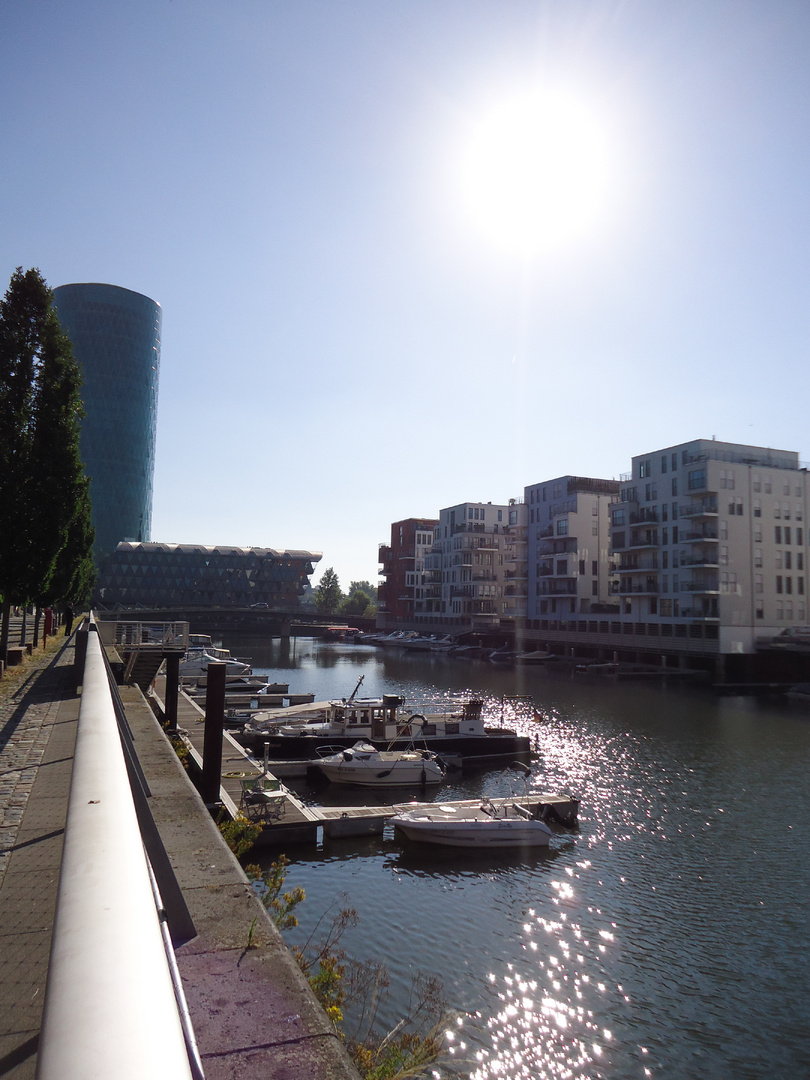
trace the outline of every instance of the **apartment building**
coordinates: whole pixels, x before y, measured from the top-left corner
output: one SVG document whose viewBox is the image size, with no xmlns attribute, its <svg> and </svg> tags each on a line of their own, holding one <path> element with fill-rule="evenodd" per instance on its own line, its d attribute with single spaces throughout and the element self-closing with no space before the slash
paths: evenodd
<svg viewBox="0 0 810 1080">
<path fill-rule="evenodd" d="M 628 624 L 643 626 L 645 635 L 713 642 L 718 654 L 753 653 L 762 641 L 807 622 L 805 565 L 808 555 L 806 528 L 807 473 L 793 452 L 706 440 L 695 440 L 632 458 L 632 472 L 622 479 L 618 502 L 611 508 L 611 545 L 618 566 L 622 632 Z"/>
<path fill-rule="evenodd" d="M 527 507 L 516 499 L 506 504 L 467 502 L 441 510 L 434 534 L 434 548 L 426 562 L 440 590 L 439 614 L 443 623 L 454 629 L 464 628 L 483 632 L 514 628 L 525 620 L 527 589 Z"/>
<path fill-rule="evenodd" d="M 619 497 L 619 481 L 568 475 L 528 486 L 524 497 L 528 512 L 528 615 L 530 626 L 539 622 L 566 620 L 581 614 L 597 613 L 601 614 L 618 613 L 618 580 L 614 574 L 610 548 L 610 509 Z"/>
<path fill-rule="evenodd" d="M 390 544 L 379 544 L 380 573 L 385 579 L 379 588 L 378 603 L 378 626 L 392 629 L 403 624 L 411 624 L 416 611 L 423 611 L 427 589 L 425 565 L 425 556 L 432 550 L 434 543 L 434 529 L 438 522 L 431 518 L 409 518 L 392 524 Z"/>
</svg>

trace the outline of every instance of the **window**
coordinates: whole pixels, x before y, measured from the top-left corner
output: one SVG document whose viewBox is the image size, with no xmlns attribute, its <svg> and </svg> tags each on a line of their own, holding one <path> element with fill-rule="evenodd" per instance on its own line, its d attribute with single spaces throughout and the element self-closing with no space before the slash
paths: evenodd
<svg viewBox="0 0 810 1080">
<path fill-rule="evenodd" d="M 764 608 L 762 599 L 756 601 L 755 615 L 757 619 L 764 619 Z"/>
<path fill-rule="evenodd" d="M 754 518 L 761 518 L 761 500 L 755 499 L 753 502 L 753 514 Z"/>
<path fill-rule="evenodd" d="M 803 552 L 797 552 L 796 557 L 796 566 L 797 570 L 804 570 L 803 563 Z"/>
<path fill-rule="evenodd" d="M 671 496 L 678 496 L 678 477 L 673 477 L 671 481 Z"/>
<path fill-rule="evenodd" d="M 792 577 L 788 576 L 785 579 L 785 594 L 792 594 Z"/>
<path fill-rule="evenodd" d="M 775 568 L 779 569 L 783 569 L 783 555 L 781 551 L 777 551 L 775 554 Z"/>
<path fill-rule="evenodd" d="M 777 594 L 782 594 L 783 590 L 783 581 L 781 575 L 777 575 L 775 579 L 775 590 Z"/>
<path fill-rule="evenodd" d="M 592 560 L 592 568 L 591 572 L 592 576 L 598 576 L 598 560 Z"/>
<path fill-rule="evenodd" d="M 774 526 L 774 538 L 776 543 L 781 545 L 782 541 L 782 531 L 781 526 Z"/>
<path fill-rule="evenodd" d="M 678 462 L 677 453 L 673 452 L 671 456 L 671 463 L 672 471 L 676 471 L 678 467 Z"/>
<path fill-rule="evenodd" d="M 664 453 L 661 458 L 661 472 L 665 474 L 667 471 L 667 457 Z"/>
<path fill-rule="evenodd" d="M 754 589 L 755 593 L 759 594 L 763 593 L 764 589 L 763 574 L 754 574 Z"/>
<path fill-rule="evenodd" d="M 719 538 L 723 540 L 728 539 L 728 524 L 727 520 L 723 519 L 719 522 Z"/>
<path fill-rule="evenodd" d="M 564 536 L 568 534 L 568 521 L 567 517 L 562 517 L 557 520 L 556 533 L 559 536 Z"/>
<path fill-rule="evenodd" d="M 639 463 L 639 477 L 642 478 L 649 477 L 651 474 L 651 464 L 649 459 Z"/>
<path fill-rule="evenodd" d="M 612 512 L 612 524 L 615 526 L 624 526 L 626 523 L 626 513 L 624 509 L 614 509 Z"/>
<path fill-rule="evenodd" d="M 784 544 L 789 546 L 791 543 L 791 526 L 783 526 Z"/>
<path fill-rule="evenodd" d="M 753 538 L 755 543 L 762 543 L 762 530 L 761 526 L 756 526 L 754 529 Z"/>
<path fill-rule="evenodd" d="M 668 504 L 664 503 L 663 502 L 661 510 L 661 521 L 669 521 L 669 511 Z"/>
<path fill-rule="evenodd" d="M 784 616 L 784 609 L 782 601 L 776 601 L 776 614 L 777 620 L 783 620 Z"/>
<path fill-rule="evenodd" d="M 662 569 L 668 569 L 669 552 L 665 549 L 662 553 Z"/>
<path fill-rule="evenodd" d="M 678 543 L 679 533 L 678 526 L 673 526 L 672 531 L 672 543 Z"/>
<path fill-rule="evenodd" d="M 598 595 L 598 581 L 592 581 L 592 596 L 597 597 Z"/>
<path fill-rule="evenodd" d="M 728 565 L 728 548 L 725 544 L 720 546 L 719 563 L 721 565 Z"/>
<path fill-rule="evenodd" d="M 789 481 L 783 483 L 783 494 L 790 495 L 791 487 Z"/>
<path fill-rule="evenodd" d="M 773 515 L 776 520 L 781 519 L 781 504 L 778 500 L 774 502 Z"/>
<path fill-rule="evenodd" d="M 772 488 L 770 477 L 766 476 L 764 479 L 764 485 L 763 489 L 766 494 L 771 494 Z"/>
<path fill-rule="evenodd" d="M 757 492 L 761 492 L 761 483 L 759 474 L 754 473 L 752 477 L 752 487 L 753 491 Z"/>
<path fill-rule="evenodd" d="M 803 546 L 803 530 L 801 527 L 797 527 L 796 530 L 796 541 L 795 541 L 798 546 Z"/>
<path fill-rule="evenodd" d="M 797 577 L 797 591 L 798 595 L 804 595 L 804 577 Z"/>
<path fill-rule="evenodd" d="M 668 545 L 669 541 L 669 532 L 668 528 L 662 528 L 662 545 Z"/>
<path fill-rule="evenodd" d="M 678 517 L 678 503 L 674 501 L 671 505 L 671 514 L 672 520 L 676 520 Z"/>
<path fill-rule="evenodd" d="M 585 567 L 587 562 L 582 558 L 579 562 L 579 575 L 585 576 L 586 571 Z"/>
<path fill-rule="evenodd" d="M 754 567 L 762 567 L 763 563 L 762 548 L 754 548 Z"/>
<path fill-rule="evenodd" d="M 497 512 L 497 516 L 498 522 L 502 522 L 502 510 L 498 510 Z"/>
<path fill-rule="evenodd" d="M 706 472 L 705 467 L 699 469 L 691 470 L 688 474 L 688 489 L 691 491 L 704 489 L 706 485 Z"/>
</svg>

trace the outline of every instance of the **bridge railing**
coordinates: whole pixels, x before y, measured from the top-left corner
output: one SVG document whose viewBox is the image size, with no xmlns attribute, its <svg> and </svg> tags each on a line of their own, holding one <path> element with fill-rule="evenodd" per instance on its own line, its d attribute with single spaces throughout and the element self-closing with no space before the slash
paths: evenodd
<svg viewBox="0 0 810 1080">
<path fill-rule="evenodd" d="M 96 631 L 87 634 L 87 650 L 59 888 L 38 1056 L 37 1080 L 80 1080 L 114 1076 L 118 1080 L 180 1080 L 201 1075 L 178 1002 L 169 958 L 131 793 L 101 644 Z"/>
</svg>

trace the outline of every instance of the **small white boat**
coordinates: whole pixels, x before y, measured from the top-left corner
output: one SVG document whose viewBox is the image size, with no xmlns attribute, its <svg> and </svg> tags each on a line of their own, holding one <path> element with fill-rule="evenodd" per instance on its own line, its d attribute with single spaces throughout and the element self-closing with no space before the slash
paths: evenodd
<svg viewBox="0 0 810 1080">
<path fill-rule="evenodd" d="M 544 822 L 532 816 L 530 811 L 519 803 L 506 801 L 496 804 L 485 798 L 477 807 L 460 808 L 438 804 L 402 812 L 389 820 L 411 840 L 446 846 L 484 848 L 491 849 L 548 846 L 552 832 Z"/>
<path fill-rule="evenodd" d="M 250 664 L 239 660 L 231 656 L 228 650 L 214 648 L 209 650 L 203 649 L 190 648 L 184 659 L 180 661 L 179 672 L 181 676 L 206 675 L 209 663 L 222 662 L 226 663 L 226 675 L 234 675 L 247 676 L 253 672 Z"/>
<path fill-rule="evenodd" d="M 368 742 L 359 741 L 352 747 L 343 749 L 318 759 L 317 764 L 324 776 L 332 782 L 372 787 L 413 786 L 440 783 L 445 772 L 434 754 L 428 751 L 410 750 L 380 751 Z"/>
</svg>

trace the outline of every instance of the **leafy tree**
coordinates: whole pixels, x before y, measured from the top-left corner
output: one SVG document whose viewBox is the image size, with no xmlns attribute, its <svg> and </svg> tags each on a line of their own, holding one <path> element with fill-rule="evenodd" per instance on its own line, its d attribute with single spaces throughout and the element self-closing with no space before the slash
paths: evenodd
<svg viewBox="0 0 810 1080">
<path fill-rule="evenodd" d="M 69 340 L 62 331 L 52 304 L 52 295 L 38 270 L 17 268 L 0 306 L 0 537 L 0 592 L 3 598 L 3 616 L 0 634 L 0 658 L 7 655 L 10 604 L 40 601 L 53 595 L 52 579 L 59 554 L 66 545 L 70 528 L 81 502 L 86 510 L 86 486 L 79 451 L 79 425 L 83 413 L 80 396 L 80 375 Z M 89 552 L 78 556 L 80 562 Z"/>
<path fill-rule="evenodd" d="M 340 607 L 340 613 L 348 618 L 357 617 L 374 618 L 377 613 L 376 595 L 378 591 L 367 581 L 351 581 L 348 595 Z"/>
<path fill-rule="evenodd" d="M 329 615 L 334 614 L 338 609 L 344 597 L 340 588 L 338 576 L 332 567 L 325 570 L 315 594 L 315 604 L 318 612 Z"/>
</svg>

